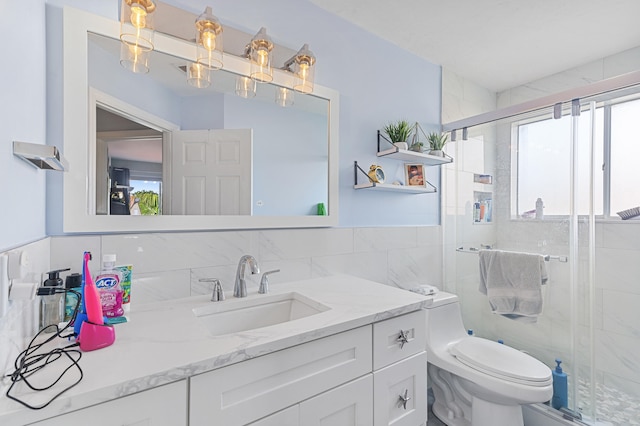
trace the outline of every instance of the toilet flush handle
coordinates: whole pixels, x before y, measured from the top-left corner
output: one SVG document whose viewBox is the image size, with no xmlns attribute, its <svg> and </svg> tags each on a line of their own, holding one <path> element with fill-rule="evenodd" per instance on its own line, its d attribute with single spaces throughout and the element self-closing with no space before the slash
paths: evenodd
<svg viewBox="0 0 640 426">
<path fill-rule="evenodd" d="M 409 342 L 409 335 L 408 337 L 409 331 L 400 330 L 399 335 L 396 340 L 400 345 L 401 350 L 405 344 Z"/>
</svg>

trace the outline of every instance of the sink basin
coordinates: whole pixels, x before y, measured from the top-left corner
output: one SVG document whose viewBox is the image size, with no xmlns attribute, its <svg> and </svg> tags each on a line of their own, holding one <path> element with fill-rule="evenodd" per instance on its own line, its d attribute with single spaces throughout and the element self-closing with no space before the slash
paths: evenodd
<svg viewBox="0 0 640 426">
<path fill-rule="evenodd" d="M 213 302 L 209 305 L 192 309 L 193 313 L 208 330 L 214 335 L 220 335 L 256 329 L 296 320 L 323 312 L 330 308 L 314 300 L 295 292 L 270 295 L 257 295 L 247 298 L 231 299 L 221 302 Z"/>
</svg>

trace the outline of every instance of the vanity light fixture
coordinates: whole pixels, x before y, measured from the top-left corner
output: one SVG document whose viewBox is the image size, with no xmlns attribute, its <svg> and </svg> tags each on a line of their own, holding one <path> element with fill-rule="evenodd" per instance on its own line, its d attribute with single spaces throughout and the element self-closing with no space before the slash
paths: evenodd
<svg viewBox="0 0 640 426">
<path fill-rule="evenodd" d="M 316 59 L 313 53 L 309 49 L 308 44 L 304 44 L 300 50 L 295 55 L 285 62 L 283 69 L 292 72 L 295 76 L 295 81 L 293 87 L 294 90 L 303 93 L 308 94 L 313 92 L 314 82 L 315 65 Z"/>
<path fill-rule="evenodd" d="M 271 52 L 273 49 L 274 45 L 271 39 L 266 32 L 266 28 L 262 27 L 252 39 L 247 48 L 251 63 L 250 78 L 258 82 L 271 82 L 273 79 L 273 72 L 271 64 Z"/>
<path fill-rule="evenodd" d="M 122 0 L 121 6 L 120 23 L 120 37 L 122 44 L 120 58 L 120 62 L 123 67 L 135 73 L 146 73 L 149 71 L 148 62 L 149 53 L 154 49 L 153 40 L 154 31 L 153 20 L 153 13 L 156 7 L 152 0 Z"/>
<path fill-rule="evenodd" d="M 286 87 L 276 87 L 275 103 L 280 106 L 283 107 L 293 106 L 294 102 L 294 92 Z"/>
<path fill-rule="evenodd" d="M 211 7 L 206 7 L 205 11 L 195 20 L 196 33 L 197 55 L 196 62 L 209 69 L 216 70 L 223 68 L 223 28 L 218 19 L 212 13 Z"/>
<path fill-rule="evenodd" d="M 198 88 L 205 88 L 209 86 L 211 82 L 210 75 L 210 69 L 198 62 L 194 62 L 189 65 L 187 69 L 187 82 L 191 85 Z"/>
<path fill-rule="evenodd" d="M 235 93 L 239 96 L 247 99 L 252 98 L 256 96 L 256 81 L 248 77 L 244 76 L 238 76 L 236 79 L 236 86 Z"/>
</svg>

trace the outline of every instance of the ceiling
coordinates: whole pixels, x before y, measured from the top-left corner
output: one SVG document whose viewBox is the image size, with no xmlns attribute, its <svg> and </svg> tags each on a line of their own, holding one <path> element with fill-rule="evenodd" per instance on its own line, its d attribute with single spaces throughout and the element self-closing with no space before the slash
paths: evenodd
<svg viewBox="0 0 640 426">
<path fill-rule="evenodd" d="M 413 53 L 496 92 L 510 88 L 635 47 L 640 46 L 640 1 L 636 0 L 364 0 L 309 0 L 313 3 Z"/>
</svg>

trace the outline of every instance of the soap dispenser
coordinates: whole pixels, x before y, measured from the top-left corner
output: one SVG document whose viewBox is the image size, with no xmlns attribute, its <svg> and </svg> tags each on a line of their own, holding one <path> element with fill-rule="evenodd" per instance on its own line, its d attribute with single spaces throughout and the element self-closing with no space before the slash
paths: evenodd
<svg viewBox="0 0 640 426">
<path fill-rule="evenodd" d="M 44 332 L 53 332 L 57 329 L 48 326 L 54 325 L 56 326 L 64 320 L 64 291 L 63 282 L 58 273 L 70 270 L 70 268 L 56 270 L 47 272 L 48 277 L 44 282 L 42 286 L 38 288 L 37 295 L 42 297 L 40 304 L 40 316 L 39 325 L 40 329 L 47 328 Z"/>
<path fill-rule="evenodd" d="M 553 380 L 553 387 L 552 408 L 559 409 L 563 407 L 568 407 L 568 399 L 567 376 L 563 371 L 560 365 L 562 361 L 559 359 L 554 360 L 557 364 L 555 368 L 552 372 Z"/>
</svg>

